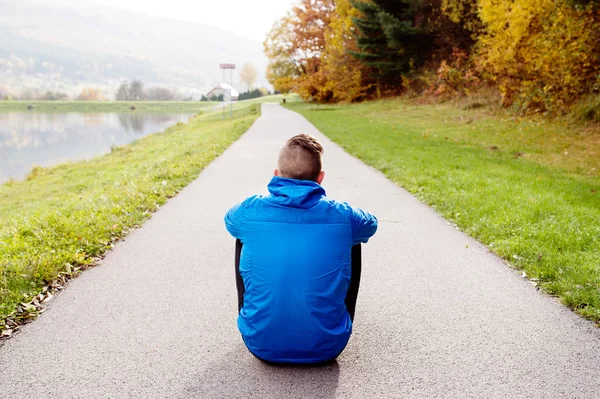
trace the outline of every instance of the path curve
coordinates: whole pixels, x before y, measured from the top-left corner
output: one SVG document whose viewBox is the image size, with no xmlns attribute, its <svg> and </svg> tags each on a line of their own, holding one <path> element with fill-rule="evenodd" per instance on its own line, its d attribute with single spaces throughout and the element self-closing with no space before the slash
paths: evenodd
<svg viewBox="0 0 600 399">
<path fill-rule="evenodd" d="M 600 398 L 600 330 L 540 292 L 474 240 L 461 233 L 425 205 L 329 141 L 301 116 L 274 104 L 263 105 L 263 115 L 248 132 L 143 226 L 117 245 L 97 267 L 85 272 L 52 302 L 48 311 L 0 348 L 0 398 L 248 398 Z M 286 138 L 301 132 L 311 133 L 324 142 L 326 175 L 324 185 L 330 197 L 347 200 L 378 215 L 381 229 L 363 249 L 363 273 L 353 337 L 337 363 L 322 367 L 274 367 L 263 364 L 247 352 L 236 329 L 236 301 L 233 268 L 233 241 L 223 227 L 222 216 L 231 205 L 256 192 L 265 192 L 279 150 Z"/>
</svg>

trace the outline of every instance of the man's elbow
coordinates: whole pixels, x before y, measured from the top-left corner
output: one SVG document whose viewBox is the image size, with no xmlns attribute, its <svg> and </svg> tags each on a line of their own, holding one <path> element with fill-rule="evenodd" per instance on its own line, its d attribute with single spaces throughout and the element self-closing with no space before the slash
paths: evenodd
<svg viewBox="0 0 600 399">
<path fill-rule="evenodd" d="M 378 226 L 378 222 L 376 218 L 375 217 L 373 218 L 374 220 L 370 223 L 369 228 L 369 232 L 368 236 L 371 237 L 377 232 Z"/>
<path fill-rule="evenodd" d="M 375 234 L 378 228 L 378 224 L 376 220 L 372 223 L 370 223 L 367 227 L 366 225 L 364 236 L 364 242 L 365 244 L 368 240 L 370 238 Z"/>
<path fill-rule="evenodd" d="M 225 226 L 228 232 L 235 238 L 240 238 L 239 235 L 239 228 L 230 216 L 228 213 L 224 218 L 224 220 Z"/>
<path fill-rule="evenodd" d="M 367 221 L 363 223 L 360 229 L 356 232 L 354 242 L 357 243 L 367 243 L 370 238 L 376 233 L 378 227 L 378 223 L 376 217 L 371 220 Z"/>
</svg>

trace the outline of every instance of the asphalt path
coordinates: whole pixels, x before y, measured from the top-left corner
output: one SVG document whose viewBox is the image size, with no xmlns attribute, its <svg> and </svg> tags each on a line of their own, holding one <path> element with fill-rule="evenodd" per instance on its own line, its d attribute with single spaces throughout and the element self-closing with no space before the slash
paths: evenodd
<svg viewBox="0 0 600 399">
<path fill-rule="evenodd" d="M 506 264 L 400 188 L 329 141 L 304 118 L 277 105 L 263 105 L 263 115 L 247 133 L 214 162 L 195 181 L 159 210 L 144 226 L 119 243 L 97 267 L 87 271 L 52 301 L 48 311 L 0 348 L 0 398 L 488 398 L 600 398 L 600 330 L 539 291 Z M 353 334 L 345 351 L 335 363 L 318 367 L 281 367 L 265 365 L 246 351 L 236 327 L 236 300 L 233 261 L 234 241 L 224 229 L 223 216 L 228 208 L 251 194 L 266 192 L 279 149 L 287 138 L 302 131 L 316 136 L 324 143 L 326 176 L 324 186 L 330 197 L 346 200 L 375 214 L 380 220 L 379 231 L 363 249 L 363 273 Z"/>
</svg>

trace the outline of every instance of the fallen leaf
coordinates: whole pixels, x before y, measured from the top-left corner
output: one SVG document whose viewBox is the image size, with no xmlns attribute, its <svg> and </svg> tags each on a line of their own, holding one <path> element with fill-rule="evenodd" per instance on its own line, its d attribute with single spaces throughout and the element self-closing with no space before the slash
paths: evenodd
<svg viewBox="0 0 600 399">
<path fill-rule="evenodd" d="M 23 306 L 24 311 L 29 311 L 37 309 L 35 308 L 37 307 L 30 303 L 21 303 L 22 308 Z"/>
</svg>

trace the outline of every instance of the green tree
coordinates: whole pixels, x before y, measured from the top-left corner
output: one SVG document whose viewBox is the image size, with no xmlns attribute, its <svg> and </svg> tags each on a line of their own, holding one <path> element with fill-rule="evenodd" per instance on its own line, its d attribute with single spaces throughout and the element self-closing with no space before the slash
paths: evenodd
<svg viewBox="0 0 600 399">
<path fill-rule="evenodd" d="M 44 95 L 40 97 L 40 100 L 51 101 L 55 101 L 64 100 L 68 99 L 68 95 L 65 93 L 60 92 L 56 91 L 57 92 L 51 91 L 47 91 Z"/>
<path fill-rule="evenodd" d="M 131 83 L 129 87 L 129 100 L 136 101 L 141 101 L 145 99 L 144 85 L 143 84 L 140 80 L 136 79 L 131 82 Z"/>
<path fill-rule="evenodd" d="M 425 30 L 415 25 L 414 21 L 416 8 L 411 0 L 374 0 L 370 2 L 356 1 L 352 4 L 361 12 L 361 16 L 352 19 L 360 33 L 356 38 L 358 50 L 351 53 L 365 65 L 370 68 L 370 74 L 380 94 L 382 89 L 387 90 L 402 87 L 402 75 L 414 70 L 422 64 L 430 53 L 431 44 L 431 38 Z"/>
<path fill-rule="evenodd" d="M 126 101 L 130 99 L 129 96 L 129 85 L 128 81 L 123 81 L 119 87 L 115 96 L 116 101 Z"/>
</svg>

